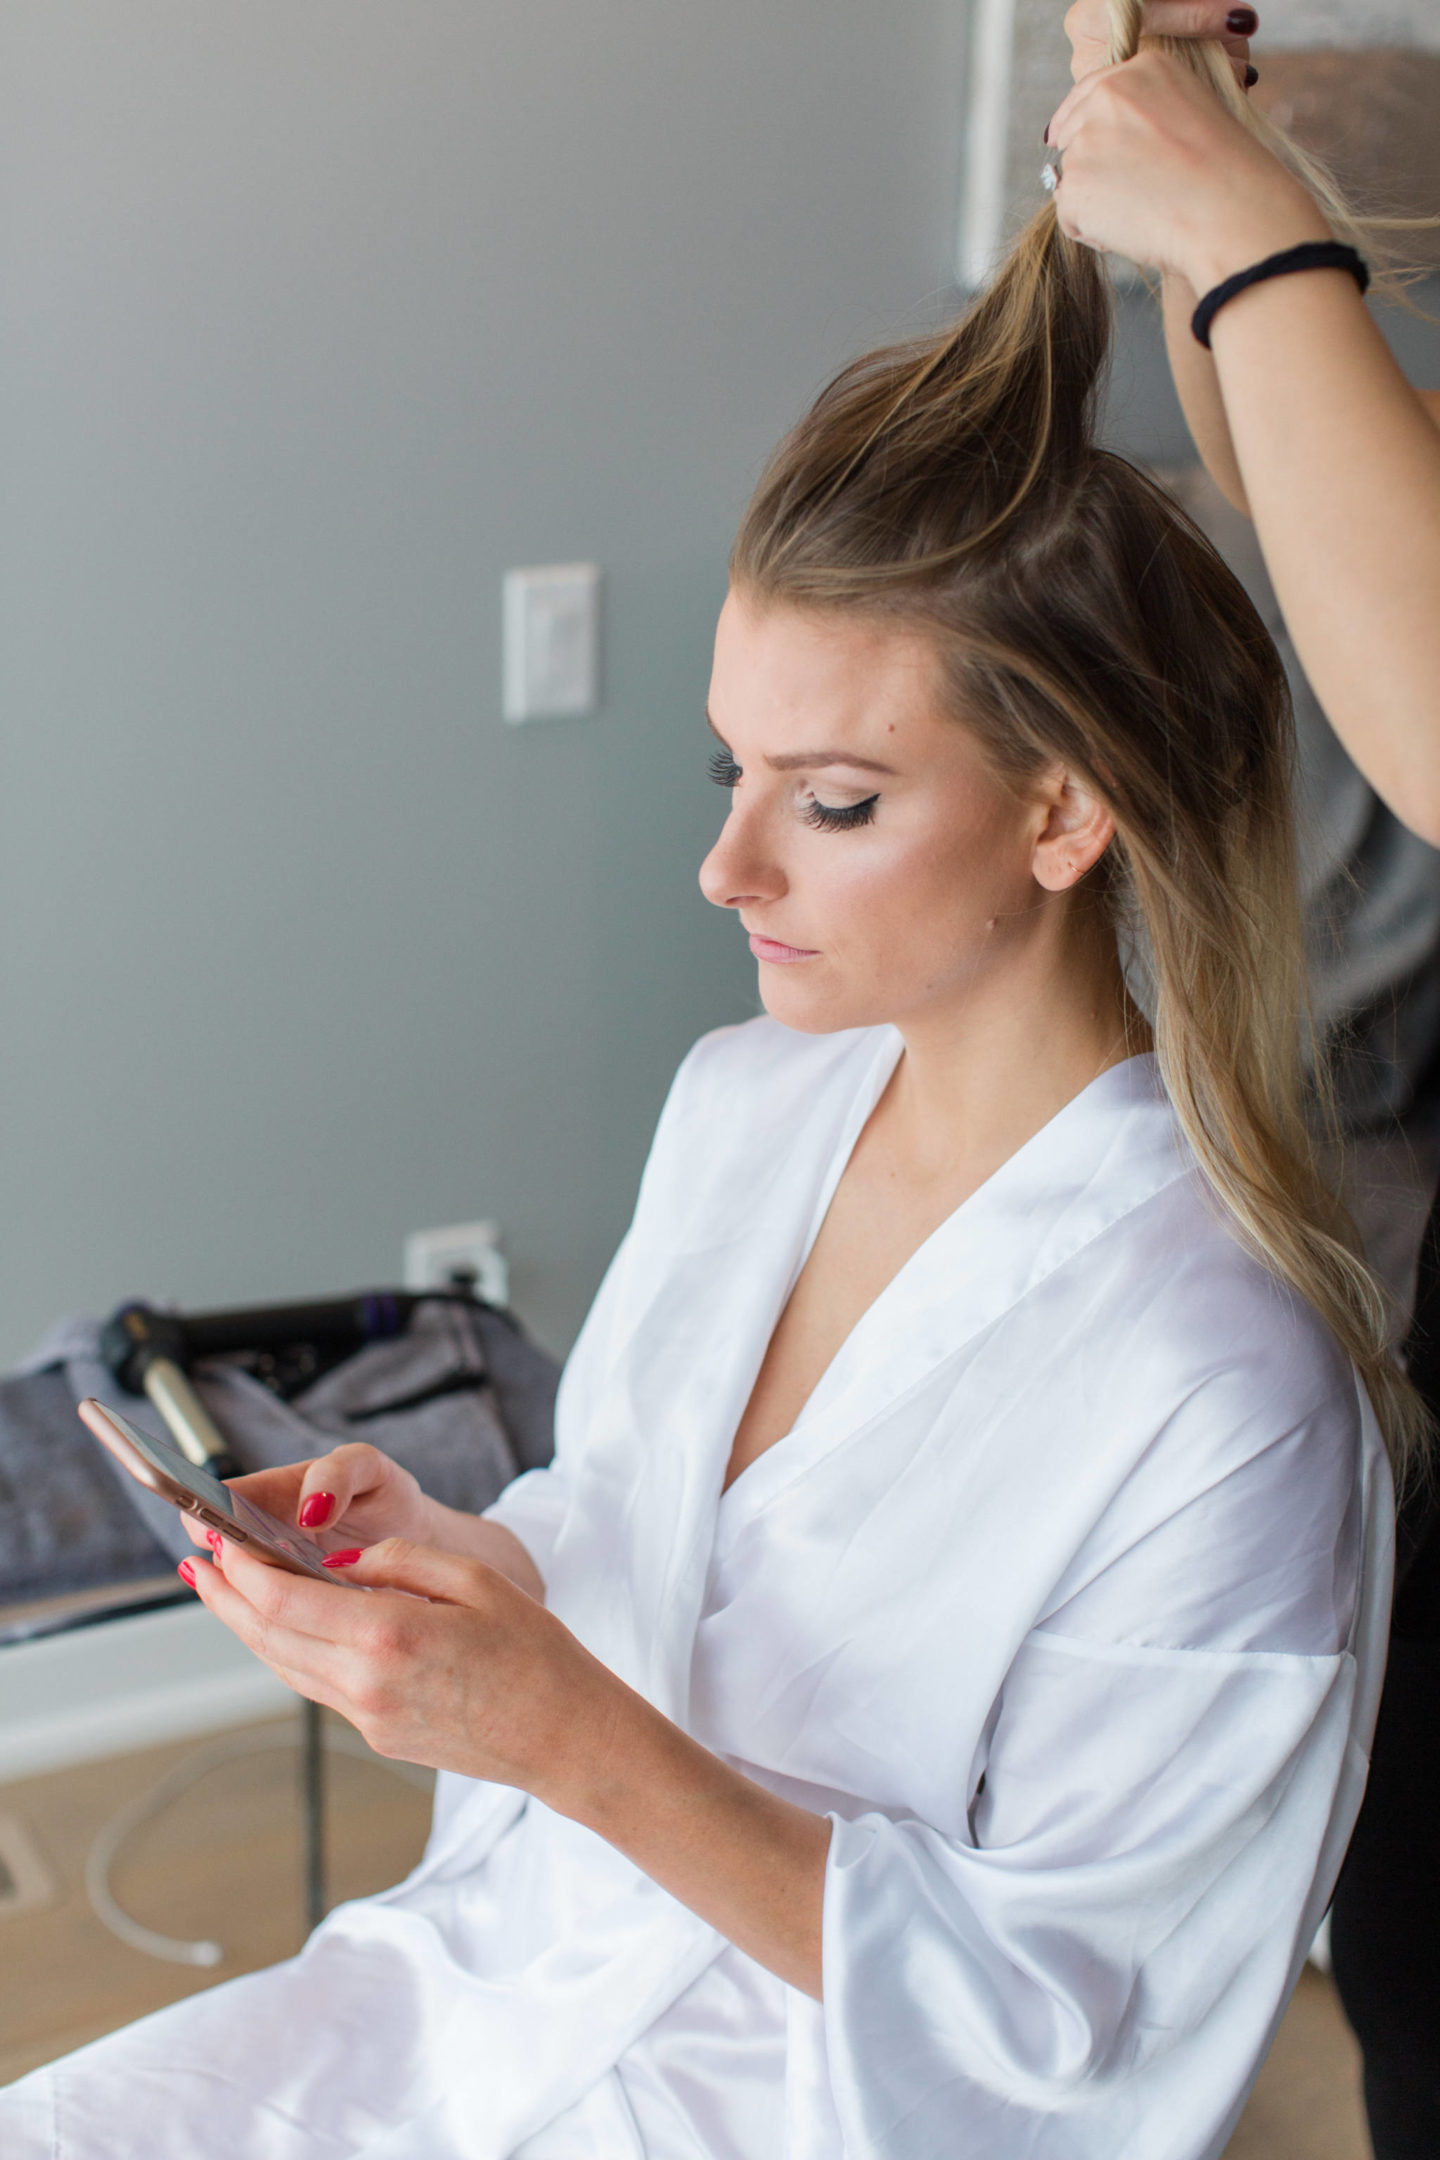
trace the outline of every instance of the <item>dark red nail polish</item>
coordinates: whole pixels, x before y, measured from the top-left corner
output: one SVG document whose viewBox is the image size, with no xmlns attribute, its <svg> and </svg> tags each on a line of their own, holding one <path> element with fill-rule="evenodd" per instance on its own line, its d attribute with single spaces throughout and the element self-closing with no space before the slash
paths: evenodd
<svg viewBox="0 0 1440 2160">
<path fill-rule="evenodd" d="M 327 1568 L 337 1568 L 352 1565 L 361 1557 L 363 1549 L 358 1548 L 330 1554 L 324 1557 L 322 1565 Z"/>
<path fill-rule="evenodd" d="M 1259 18 L 1254 9 L 1247 6 L 1233 8 L 1226 16 L 1226 28 L 1232 35 L 1248 38 L 1255 35 L 1259 27 Z"/>
<path fill-rule="evenodd" d="M 178 1565 L 177 1572 L 191 1589 L 196 1588 L 196 1579 L 193 1564 L 188 1560 L 182 1560 Z"/>
<path fill-rule="evenodd" d="M 1249 89 L 1254 87 L 1260 79 L 1258 69 L 1252 64 L 1246 66 L 1245 77 L 1245 87 Z"/>
<path fill-rule="evenodd" d="M 301 1506 L 298 1517 L 299 1526 L 306 1529 L 313 1529 L 322 1525 L 329 1517 L 335 1505 L 335 1496 L 329 1493 L 322 1492 L 310 1495 Z"/>
<path fill-rule="evenodd" d="M 1048 122 L 1042 136 L 1042 144 L 1048 146 L 1049 135 Z"/>
<path fill-rule="evenodd" d="M 222 1550 L 223 1540 L 221 1534 L 213 1529 L 209 1529 L 206 1533 L 207 1542 L 213 1552 L 218 1553 Z"/>
</svg>

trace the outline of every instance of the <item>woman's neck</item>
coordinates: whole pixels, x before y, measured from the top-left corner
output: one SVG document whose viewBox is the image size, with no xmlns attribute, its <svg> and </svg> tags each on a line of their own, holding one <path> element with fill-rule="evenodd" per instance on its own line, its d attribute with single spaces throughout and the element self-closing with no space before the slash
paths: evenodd
<svg viewBox="0 0 1440 2160">
<path fill-rule="evenodd" d="M 1152 1046 L 1148 1025 L 1126 989 L 1111 931 L 1101 923 L 1079 926 L 1048 956 L 1039 953 L 1034 964 L 997 970 L 992 981 L 974 986 L 952 1006 L 930 1009 L 897 1022 L 906 1048 L 884 1103 L 889 1144 L 918 1170 L 943 1175 L 968 1165 L 978 1184 L 1106 1069 Z"/>
</svg>

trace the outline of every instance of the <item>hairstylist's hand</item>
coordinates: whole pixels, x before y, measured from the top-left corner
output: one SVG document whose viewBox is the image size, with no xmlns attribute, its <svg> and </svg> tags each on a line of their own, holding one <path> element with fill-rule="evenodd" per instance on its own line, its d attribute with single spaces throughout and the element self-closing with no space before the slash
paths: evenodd
<svg viewBox="0 0 1440 2160">
<path fill-rule="evenodd" d="M 230 1540 L 218 1540 L 212 1561 L 185 1562 L 202 1602 L 295 1691 L 344 1715 L 382 1755 L 559 1797 L 604 1754 L 620 1683 L 584 1649 L 563 1624 L 498 1570 L 479 1561 L 390 1538 L 359 1555 L 342 1572 L 373 1592 L 367 1596 L 265 1565 Z"/>
<path fill-rule="evenodd" d="M 1274 252 L 1304 241 L 1331 237 L 1325 219 L 1307 190 L 1180 63 L 1161 53 L 1143 52 L 1131 61 L 1087 74 L 1068 95 L 1050 122 L 1046 141 L 1060 154 L 1061 176 L 1054 198 L 1062 229 L 1084 244 L 1187 279 L 1197 293 Z"/>
<path fill-rule="evenodd" d="M 1235 0 L 1148 0 L 1143 19 L 1145 36 L 1219 41 L 1230 55 L 1240 82 L 1246 83 L 1249 64 L 1249 39 L 1259 27 L 1254 8 L 1235 4 Z M 1064 26 L 1072 48 L 1072 76 L 1076 82 L 1109 64 L 1107 0 L 1076 0 L 1065 16 Z"/>
</svg>

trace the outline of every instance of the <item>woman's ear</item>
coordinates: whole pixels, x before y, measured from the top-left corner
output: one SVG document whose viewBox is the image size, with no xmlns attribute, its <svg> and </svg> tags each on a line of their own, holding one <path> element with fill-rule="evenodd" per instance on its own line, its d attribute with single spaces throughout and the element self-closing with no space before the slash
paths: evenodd
<svg viewBox="0 0 1440 2160">
<path fill-rule="evenodd" d="M 1037 882 L 1046 890 L 1060 893 L 1076 885 L 1103 855 L 1115 833 L 1114 819 L 1103 803 L 1078 780 L 1065 770 L 1056 770 L 1041 795 L 1046 818 L 1034 846 L 1032 869 Z"/>
</svg>

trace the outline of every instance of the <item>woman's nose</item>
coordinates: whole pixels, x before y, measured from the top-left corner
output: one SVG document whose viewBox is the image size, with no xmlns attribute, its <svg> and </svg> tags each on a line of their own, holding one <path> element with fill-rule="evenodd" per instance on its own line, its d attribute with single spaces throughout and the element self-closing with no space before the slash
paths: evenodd
<svg viewBox="0 0 1440 2160">
<path fill-rule="evenodd" d="M 735 802 L 713 848 L 700 866 L 699 881 L 704 897 L 718 907 L 739 908 L 752 901 L 774 899 L 786 890 L 785 876 L 764 843 L 759 819 Z"/>
</svg>

